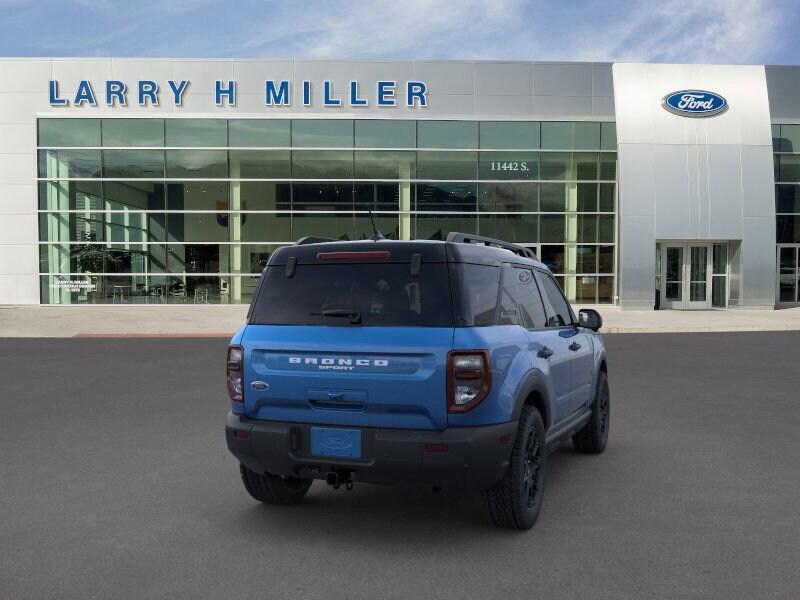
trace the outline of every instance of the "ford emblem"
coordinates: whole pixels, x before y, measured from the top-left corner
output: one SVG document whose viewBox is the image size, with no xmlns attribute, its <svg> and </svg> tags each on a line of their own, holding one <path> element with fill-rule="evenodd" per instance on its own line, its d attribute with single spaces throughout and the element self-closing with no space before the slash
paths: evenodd
<svg viewBox="0 0 800 600">
<path fill-rule="evenodd" d="M 681 90 L 666 95 L 663 99 L 662 104 L 665 109 L 675 114 L 690 117 L 707 117 L 717 115 L 727 110 L 728 106 L 727 100 L 720 95 L 712 92 L 701 90 Z"/>
</svg>

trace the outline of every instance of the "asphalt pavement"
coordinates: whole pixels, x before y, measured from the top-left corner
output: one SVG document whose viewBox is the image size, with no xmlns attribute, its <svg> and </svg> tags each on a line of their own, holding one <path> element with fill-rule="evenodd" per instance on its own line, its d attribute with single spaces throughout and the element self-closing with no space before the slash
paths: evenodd
<svg viewBox="0 0 800 600">
<path fill-rule="evenodd" d="M 155 598 L 486 599 L 492 598 L 725 599 L 798 598 L 800 590 L 800 332 L 607 335 L 612 403 L 611 437 L 603 456 L 579 456 L 567 444 L 550 457 L 545 504 L 535 529 L 524 533 L 492 527 L 479 495 L 434 494 L 426 489 L 358 485 L 350 492 L 315 483 L 303 506 L 267 508 L 250 499 L 242 488 L 236 463 L 225 447 L 223 427 L 227 404 L 223 379 L 225 339 L 0 339 L 0 599 L 90 598 L 143 599 Z"/>
</svg>

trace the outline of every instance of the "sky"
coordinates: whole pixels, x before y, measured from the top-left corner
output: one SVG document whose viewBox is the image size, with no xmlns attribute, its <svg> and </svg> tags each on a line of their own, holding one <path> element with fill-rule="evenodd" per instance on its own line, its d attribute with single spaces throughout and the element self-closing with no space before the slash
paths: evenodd
<svg viewBox="0 0 800 600">
<path fill-rule="evenodd" d="M 662 0 L 655 2 L 600 0 L 455 0 L 333 1 L 305 0 L 212 2 L 205 0 L 60 0 L 0 0 L 0 56 L 220 57 L 255 58 L 383 58 L 402 59 L 447 58 L 529 60 L 638 61 L 659 62 L 755 64 L 800 64 L 800 44 L 795 36 L 800 22 L 800 0 Z"/>
</svg>

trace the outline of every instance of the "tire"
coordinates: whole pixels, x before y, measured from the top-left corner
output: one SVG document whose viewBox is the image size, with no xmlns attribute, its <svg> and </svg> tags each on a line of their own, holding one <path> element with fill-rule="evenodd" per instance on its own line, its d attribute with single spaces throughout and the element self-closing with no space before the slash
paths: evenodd
<svg viewBox="0 0 800 600">
<path fill-rule="evenodd" d="M 511 455 L 509 468 L 501 481 L 485 492 L 489 513 L 494 524 L 499 527 L 522 530 L 530 529 L 535 523 L 541 510 L 546 472 L 545 430 L 541 416 L 535 407 L 525 406 L 520 417 L 519 428 Z"/>
<path fill-rule="evenodd" d="M 240 464 L 240 471 L 245 490 L 255 499 L 266 504 L 279 505 L 293 505 L 301 502 L 312 484 L 312 480 L 278 476 L 267 473 L 260 474 Z"/>
<path fill-rule="evenodd" d="M 598 454 L 603 452 L 607 443 L 610 425 L 610 394 L 607 376 L 604 372 L 600 372 L 592 405 L 592 414 L 590 419 L 583 428 L 573 435 L 572 439 L 575 449 L 580 452 L 590 454 Z"/>
</svg>

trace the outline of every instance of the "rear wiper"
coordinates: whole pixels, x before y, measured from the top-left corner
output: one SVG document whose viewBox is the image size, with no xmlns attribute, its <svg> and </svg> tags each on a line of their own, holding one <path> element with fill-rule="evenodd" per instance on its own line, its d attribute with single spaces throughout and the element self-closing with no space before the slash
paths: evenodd
<svg viewBox="0 0 800 600">
<path fill-rule="evenodd" d="M 335 309 L 326 309 L 320 312 L 313 312 L 309 314 L 312 316 L 321 316 L 332 317 L 349 318 L 351 324 L 361 324 L 362 320 L 360 312 L 351 309 L 343 308 L 337 308 Z"/>
</svg>

